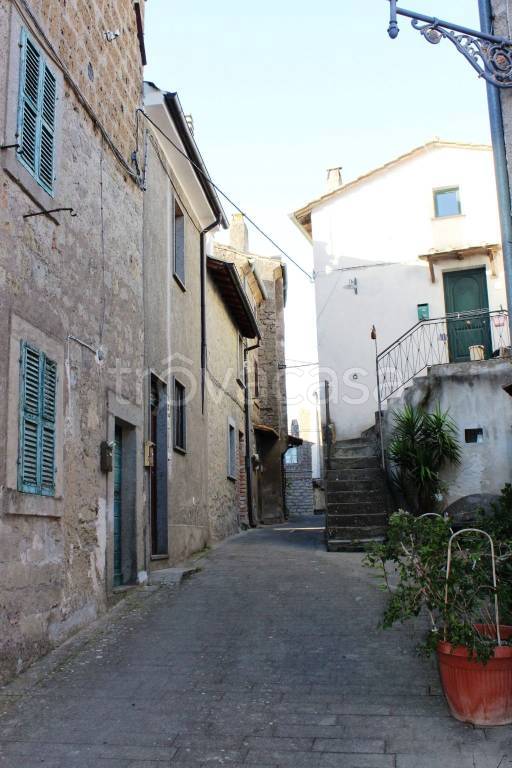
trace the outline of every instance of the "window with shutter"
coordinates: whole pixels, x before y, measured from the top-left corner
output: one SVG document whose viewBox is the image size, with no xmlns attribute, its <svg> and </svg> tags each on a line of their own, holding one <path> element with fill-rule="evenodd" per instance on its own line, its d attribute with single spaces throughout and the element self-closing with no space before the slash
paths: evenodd
<svg viewBox="0 0 512 768">
<path fill-rule="evenodd" d="M 22 342 L 21 355 L 20 429 L 19 448 L 19 478 L 18 489 L 23 492 L 51 496 L 55 495 L 55 438 L 57 379 L 57 366 L 46 355 L 25 342 Z"/>
<path fill-rule="evenodd" d="M 23 29 L 21 44 L 22 53 L 21 62 L 18 131 L 20 148 L 18 154 L 19 159 L 44 190 L 53 195 L 55 168 L 55 125 L 57 90 L 56 78 L 44 60 L 40 52 Z"/>
<path fill-rule="evenodd" d="M 182 288 L 185 289 L 185 220 L 184 215 L 178 203 L 174 201 L 174 214 L 173 218 L 174 226 L 174 275 Z"/>
</svg>

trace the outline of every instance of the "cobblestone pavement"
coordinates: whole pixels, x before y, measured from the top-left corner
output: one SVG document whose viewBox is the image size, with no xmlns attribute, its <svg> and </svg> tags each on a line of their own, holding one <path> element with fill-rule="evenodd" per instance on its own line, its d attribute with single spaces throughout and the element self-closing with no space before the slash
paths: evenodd
<svg viewBox="0 0 512 768">
<path fill-rule="evenodd" d="M 301 531 L 289 526 L 253 531 L 233 539 L 202 560 L 202 569 L 179 587 L 141 590 L 128 598 L 103 629 L 96 630 L 80 645 L 65 646 L 53 671 L 47 659 L 0 692 L 0 767 L 5 768 L 150 768 L 203 766 L 311 768 L 500 768 L 512 766 L 512 728 L 478 730 L 449 718 L 433 664 L 417 658 L 413 649 L 416 638 L 411 627 L 384 632 L 376 628 L 384 597 L 375 587 L 372 574 L 361 568 L 359 554 L 326 554 L 320 532 L 303 528 L 318 525 L 318 517 L 303 522 Z"/>
</svg>

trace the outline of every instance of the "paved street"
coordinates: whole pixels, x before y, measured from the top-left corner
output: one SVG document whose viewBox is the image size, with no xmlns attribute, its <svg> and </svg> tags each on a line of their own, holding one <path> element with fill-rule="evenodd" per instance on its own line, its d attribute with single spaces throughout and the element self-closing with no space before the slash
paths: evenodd
<svg viewBox="0 0 512 768">
<path fill-rule="evenodd" d="M 106 627 L 91 634 L 87 643 L 69 645 L 53 672 L 47 659 L 0 693 L 0 767 L 5 768 L 86 768 L 178 768 L 213 765 L 309 768 L 501 768 L 512 765 L 512 729 L 478 730 L 455 722 L 447 714 L 433 664 L 417 658 L 414 652 L 415 637 L 411 627 L 383 633 L 376 627 L 384 597 L 374 587 L 372 574 L 361 568 L 359 554 L 326 554 L 320 531 L 293 529 L 293 522 L 282 528 L 252 531 L 233 539 L 200 560 L 201 570 L 176 587 L 141 590 L 124 601 Z M 319 526 L 319 518 L 309 518 L 302 526 Z"/>
</svg>

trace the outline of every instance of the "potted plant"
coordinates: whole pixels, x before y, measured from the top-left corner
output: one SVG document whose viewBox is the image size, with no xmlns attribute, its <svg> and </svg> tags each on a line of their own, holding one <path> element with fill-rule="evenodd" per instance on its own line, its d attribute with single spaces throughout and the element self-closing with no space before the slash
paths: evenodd
<svg viewBox="0 0 512 768">
<path fill-rule="evenodd" d="M 384 627 L 426 614 L 429 624 L 421 649 L 425 654 L 437 653 L 442 686 L 452 714 L 460 720 L 482 726 L 501 725 L 512 722 L 512 627 L 501 623 L 498 606 L 503 606 L 503 616 L 509 615 L 511 606 L 509 577 L 512 560 L 512 545 L 509 538 L 495 543 L 490 533 L 479 529 L 467 529 L 453 534 L 448 520 L 432 513 L 417 517 L 401 510 L 390 516 L 388 538 L 385 543 L 372 545 L 366 556 L 364 564 L 378 569 L 389 596 L 382 623 Z"/>
</svg>

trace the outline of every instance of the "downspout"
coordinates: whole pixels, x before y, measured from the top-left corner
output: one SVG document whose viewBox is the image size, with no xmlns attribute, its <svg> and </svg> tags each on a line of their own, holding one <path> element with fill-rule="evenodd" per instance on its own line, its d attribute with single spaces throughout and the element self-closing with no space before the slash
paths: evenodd
<svg viewBox="0 0 512 768">
<path fill-rule="evenodd" d="M 256 528 L 254 517 L 253 494 L 252 471 L 252 464 L 251 459 L 252 455 L 251 446 L 251 437 L 250 432 L 251 428 L 250 407 L 250 398 L 248 368 L 248 353 L 259 348 L 260 344 L 259 338 L 257 342 L 254 346 L 244 348 L 244 363 L 245 381 L 244 404 L 245 426 L 245 462 L 247 495 L 247 505 L 249 525 Z"/>
<path fill-rule="evenodd" d="M 487 82 L 487 91 L 490 126 L 494 158 L 502 243 L 504 270 L 508 310 L 512 309 L 512 212 L 510 184 L 507 161 L 501 98 L 499 88 Z M 484 33 L 493 34 L 493 18 L 491 0 L 478 0 L 479 8 L 481 29 Z"/>
<path fill-rule="evenodd" d="M 200 232 L 200 290 L 201 294 L 200 299 L 201 325 L 201 411 L 204 415 L 205 403 L 206 378 L 207 356 L 207 334 L 206 311 L 206 252 L 205 243 L 207 234 L 221 224 L 221 217 L 219 213 L 214 222 Z"/>
</svg>

